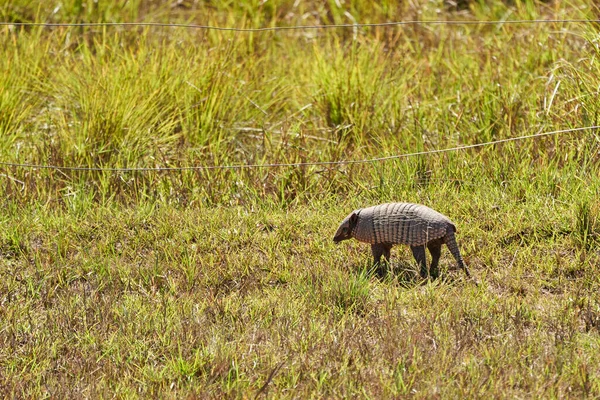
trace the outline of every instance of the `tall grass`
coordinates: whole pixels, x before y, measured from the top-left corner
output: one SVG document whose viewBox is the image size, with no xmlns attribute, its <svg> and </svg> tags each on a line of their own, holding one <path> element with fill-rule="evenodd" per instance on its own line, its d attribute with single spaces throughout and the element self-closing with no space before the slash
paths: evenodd
<svg viewBox="0 0 600 400">
<path fill-rule="evenodd" d="M 187 166 L 360 158 L 491 140 L 533 132 L 595 123 L 586 102 L 573 106 L 581 88 L 588 94 L 593 86 L 594 58 L 590 58 L 591 71 L 586 75 L 572 64 L 581 61 L 579 48 L 594 50 L 593 42 L 561 31 L 553 36 L 546 25 L 500 27 L 503 35 L 484 27 L 402 28 L 374 28 L 347 38 L 342 30 L 319 32 L 305 39 L 300 32 L 241 34 L 163 28 L 136 32 L 104 29 L 79 31 L 69 28 L 6 28 L 5 44 L 16 56 L 5 59 L 3 101 L 7 106 L 2 125 L 12 141 L 5 141 L 4 159 L 54 165 L 94 167 Z M 264 195 L 281 196 L 281 187 L 304 194 L 325 184 L 336 193 L 348 186 L 333 187 L 312 169 L 302 170 L 302 176 L 289 187 L 290 170 L 270 171 Z M 183 181 L 169 176 L 167 186 L 157 184 L 166 178 L 150 174 L 135 177 L 136 187 L 154 197 L 157 186 L 178 192 L 194 190 L 195 173 L 182 173 Z M 200 174 L 213 182 L 210 201 L 240 193 L 237 186 L 229 186 L 231 172 Z M 96 176 L 87 183 L 100 197 L 127 192 L 124 178 L 108 181 Z M 529 142 L 514 146 L 524 156 L 545 158 L 545 153 Z M 461 169 L 459 158 L 441 168 L 428 164 L 427 171 L 448 171 L 446 178 Z M 31 174 L 18 171 L 11 176 L 31 187 Z M 237 181 L 256 188 L 256 173 L 252 172 Z M 359 167 L 344 167 L 344 171 L 365 180 Z M 537 18 L 528 7 L 514 9 L 529 18 Z M 27 157 L 13 151 L 19 145 L 28 147 Z M 30 136 L 15 144 L 19 130 Z M 68 180 L 86 179 L 89 175 L 73 174 Z M 388 31 L 400 31 L 390 43 Z M 35 101 L 21 101 L 27 92 Z"/>
</svg>

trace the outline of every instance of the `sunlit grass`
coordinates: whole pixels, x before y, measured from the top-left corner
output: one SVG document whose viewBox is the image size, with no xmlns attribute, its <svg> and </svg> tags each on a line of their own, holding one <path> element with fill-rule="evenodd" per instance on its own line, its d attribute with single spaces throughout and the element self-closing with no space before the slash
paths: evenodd
<svg viewBox="0 0 600 400">
<path fill-rule="evenodd" d="M 320 166 L 156 172 L 65 171 L 4 166 L 0 172 L 0 366 L 0 393 L 6 397 L 166 397 L 385 398 L 415 396 L 421 398 L 576 398 L 600 396 L 600 303 L 597 299 L 600 226 L 599 133 L 591 130 L 456 152 L 363 164 Z M 599 124 L 598 31 L 594 24 L 416 26 L 239 33 L 172 28 L 76 28 L 0 27 L 0 161 L 86 167 L 180 167 L 360 159 L 465 145 L 517 136 Z M 113 21 L 187 22 L 222 26 L 255 27 L 427 19 L 473 20 L 595 18 L 597 11 L 585 3 L 485 2 L 323 2 L 266 1 L 161 3 L 64 1 L 59 4 L 16 1 L 0 5 L 0 15 L 4 21 L 92 22 Z M 331 239 L 339 221 L 353 209 L 389 201 L 422 202 L 449 216 L 457 225 L 459 246 L 479 286 L 466 281 L 445 249 L 441 262 L 442 280 L 419 282 L 408 248 L 394 247 L 390 272 L 383 280 L 371 275 L 369 246 L 355 242 L 334 245 Z"/>
</svg>

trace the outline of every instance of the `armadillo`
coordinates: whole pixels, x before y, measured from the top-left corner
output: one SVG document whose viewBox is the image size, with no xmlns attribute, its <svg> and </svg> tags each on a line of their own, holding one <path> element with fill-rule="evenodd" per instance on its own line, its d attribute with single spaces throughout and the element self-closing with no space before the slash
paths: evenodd
<svg viewBox="0 0 600 400">
<path fill-rule="evenodd" d="M 406 244 L 410 246 L 412 253 L 420 268 L 421 277 L 426 278 L 428 274 L 426 259 L 425 247 L 429 248 L 432 258 L 429 274 L 433 279 L 439 275 L 438 264 L 440 257 L 442 244 L 446 244 L 460 267 L 470 277 L 469 271 L 463 260 L 455 239 L 456 228 L 453 222 L 446 216 L 426 206 L 412 203 L 387 203 L 356 210 L 349 214 L 341 223 L 333 239 L 337 243 L 352 238 L 362 242 L 370 243 L 375 264 L 379 267 L 377 272 L 382 273 L 381 260 L 382 255 L 388 263 L 391 249 L 394 244 Z"/>
</svg>

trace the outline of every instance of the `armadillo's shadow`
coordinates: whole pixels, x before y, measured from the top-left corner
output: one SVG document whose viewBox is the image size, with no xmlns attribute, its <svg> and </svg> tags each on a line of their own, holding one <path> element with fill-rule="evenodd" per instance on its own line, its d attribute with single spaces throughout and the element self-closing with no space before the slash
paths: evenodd
<svg viewBox="0 0 600 400">
<path fill-rule="evenodd" d="M 417 264 L 406 262 L 394 262 L 387 264 L 383 268 L 379 268 L 371 263 L 367 264 L 364 263 L 352 265 L 352 272 L 357 275 L 367 276 L 372 279 L 376 279 L 383 283 L 395 284 L 407 288 L 419 286 L 427 283 L 430 280 L 421 278 Z M 447 268 L 440 267 L 440 276 L 435 281 L 439 283 L 453 283 L 458 280 Z"/>
</svg>

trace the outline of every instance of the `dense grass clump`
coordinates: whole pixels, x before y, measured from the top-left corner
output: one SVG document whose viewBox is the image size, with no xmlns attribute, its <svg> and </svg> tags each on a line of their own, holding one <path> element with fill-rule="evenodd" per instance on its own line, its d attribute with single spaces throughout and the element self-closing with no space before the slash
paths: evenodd
<svg viewBox="0 0 600 400">
<path fill-rule="evenodd" d="M 0 366 L 0 394 L 4 397 L 64 397 L 355 398 L 600 397 L 599 233 L 600 229 L 599 131 L 590 129 L 457 151 L 363 163 L 241 168 L 197 168 L 247 164 L 260 165 L 367 159 L 474 144 L 545 132 L 600 125 L 598 25 L 593 23 L 435 24 L 241 32 L 169 27 L 109 26 L 20 26 L 19 22 L 165 22 L 248 28 L 438 20 L 598 19 L 598 9 L 584 2 L 470 2 L 260 1 L 216 2 L 92 1 L 32 2 L 17 0 L 0 5 L 0 35 Z M 464 258 L 480 285 L 465 280 L 445 250 L 441 264 L 443 279 L 419 283 L 408 249 L 396 247 L 389 275 L 381 280 L 372 275 L 368 246 L 349 241 L 335 247 L 331 239 L 339 221 L 353 209 L 388 201 L 412 201 L 426 204 L 453 218 Z M 172 170 L 123 170 L 169 166 Z"/>
</svg>

